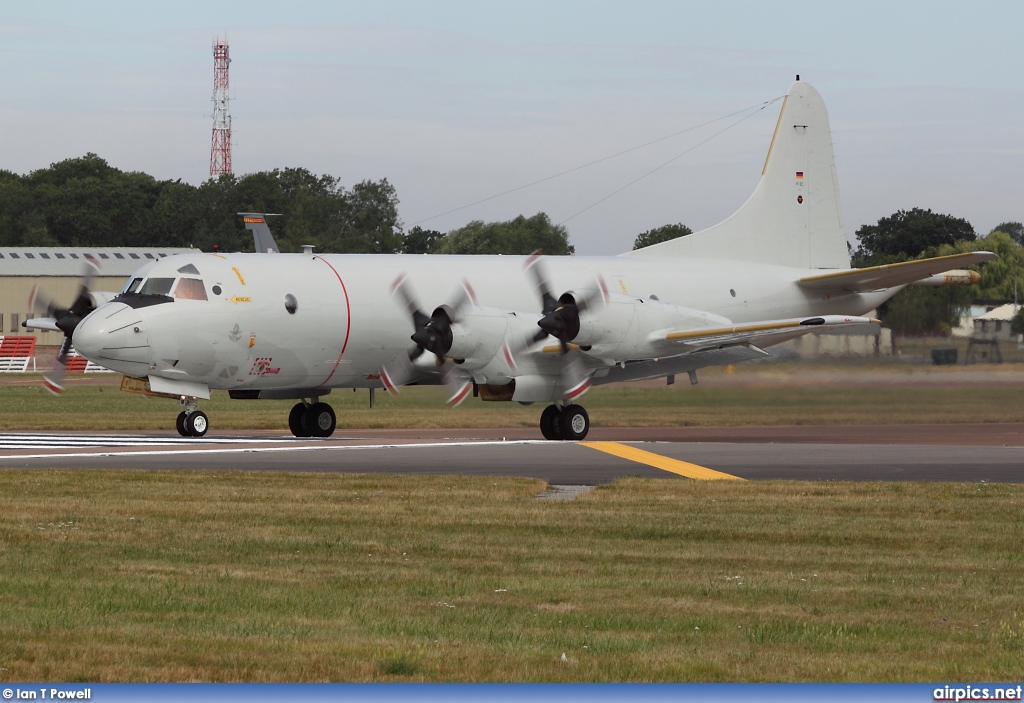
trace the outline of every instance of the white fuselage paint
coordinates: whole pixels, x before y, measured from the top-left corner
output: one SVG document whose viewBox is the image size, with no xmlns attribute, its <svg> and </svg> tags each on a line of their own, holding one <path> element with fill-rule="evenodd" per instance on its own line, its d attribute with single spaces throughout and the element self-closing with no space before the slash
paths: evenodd
<svg viewBox="0 0 1024 703">
<path fill-rule="evenodd" d="M 152 376 L 204 384 L 215 390 L 380 387 L 379 373 L 383 364 L 413 348 L 411 316 L 390 290 L 394 281 L 405 273 L 426 314 L 455 297 L 463 279 L 473 288 L 479 305 L 513 312 L 535 332 L 542 305 L 531 278 L 523 269 L 525 257 L 505 256 L 238 254 L 190 254 L 171 257 L 145 265 L 134 277 L 182 277 L 177 271 L 191 263 L 206 288 L 208 300 L 180 300 L 134 309 L 116 301 L 101 306 L 80 324 L 74 335 L 75 348 L 95 362 L 134 377 Z M 894 289 L 865 294 L 825 295 L 798 287 L 797 279 L 823 271 L 743 262 L 701 259 L 659 260 L 628 257 L 573 257 L 545 257 L 544 262 L 554 296 L 570 290 L 594 289 L 599 274 L 613 292 L 717 314 L 737 323 L 828 314 L 862 315 L 894 294 Z M 559 372 L 557 355 L 532 354 L 527 363 L 538 374 Z M 286 295 L 293 295 L 298 307 L 293 315 L 285 309 Z"/>
</svg>

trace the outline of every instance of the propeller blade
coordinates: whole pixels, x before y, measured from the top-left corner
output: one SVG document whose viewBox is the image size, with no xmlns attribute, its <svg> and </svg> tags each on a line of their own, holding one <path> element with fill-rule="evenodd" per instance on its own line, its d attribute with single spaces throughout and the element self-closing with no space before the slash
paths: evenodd
<svg viewBox="0 0 1024 703">
<path fill-rule="evenodd" d="M 471 394 L 473 387 L 473 380 L 469 375 L 453 367 L 446 375 L 446 383 L 449 393 L 449 399 L 446 401 L 449 408 L 454 408 L 461 404 Z"/>
<path fill-rule="evenodd" d="M 414 326 L 417 330 L 425 326 L 430 320 L 429 316 L 423 312 L 420 302 L 407 278 L 407 274 L 403 273 L 393 282 L 391 289 L 392 295 L 401 298 L 403 304 L 408 313 L 413 319 Z"/>
<path fill-rule="evenodd" d="M 457 323 L 462 319 L 464 310 L 470 305 L 474 306 L 478 304 L 475 292 L 468 280 L 463 278 L 460 286 L 446 306 L 450 311 L 450 318 L 452 323 Z"/>
<path fill-rule="evenodd" d="M 609 301 L 609 293 L 607 285 L 602 276 L 599 273 L 596 277 L 597 288 L 585 291 L 576 301 L 577 307 L 581 313 L 599 302 L 603 305 L 607 305 Z"/>
<path fill-rule="evenodd" d="M 541 251 L 537 250 L 528 258 L 524 264 L 524 269 L 530 273 L 533 277 L 535 286 L 542 303 L 542 314 L 546 315 L 558 307 L 559 303 L 551 294 L 546 268 L 543 263 Z"/>
<path fill-rule="evenodd" d="M 92 282 L 99 269 L 98 265 L 91 257 L 87 257 L 85 270 L 83 274 L 78 296 L 67 312 L 77 315 L 80 319 L 86 316 L 93 308 L 93 303 L 90 293 Z"/>
<path fill-rule="evenodd" d="M 58 308 L 51 298 L 36 284 L 31 291 L 29 301 L 29 307 L 34 311 L 38 313 L 42 313 L 41 317 L 48 318 L 54 318 Z"/>
<path fill-rule="evenodd" d="M 66 360 L 72 344 L 72 340 L 70 336 L 66 336 L 61 346 L 57 356 L 55 366 L 48 375 L 44 377 L 43 382 L 45 388 L 51 393 L 58 396 L 62 394 L 64 390 L 62 383 L 66 370 Z"/>
<path fill-rule="evenodd" d="M 563 389 L 563 395 L 566 400 L 575 401 L 588 391 L 592 384 L 593 373 L 587 370 L 580 358 L 576 357 L 567 364 L 560 377 L 560 384 Z"/>
<path fill-rule="evenodd" d="M 412 351 L 407 355 L 400 355 L 388 362 L 381 368 L 380 375 L 381 380 L 389 394 L 396 397 L 400 394 L 400 388 L 412 380 L 415 373 L 411 358 Z M 423 350 L 418 350 L 421 354 Z"/>
</svg>

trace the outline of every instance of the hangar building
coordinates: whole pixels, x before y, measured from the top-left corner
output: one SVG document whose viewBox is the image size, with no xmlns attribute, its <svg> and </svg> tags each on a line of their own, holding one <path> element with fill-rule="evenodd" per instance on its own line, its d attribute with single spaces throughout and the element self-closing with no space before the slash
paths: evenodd
<svg viewBox="0 0 1024 703">
<path fill-rule="evenodd" d="M 76 298 L 87 266 L 86 257 L 94 258 L 99 267 L 91 286 L 92 290 L 117 292 L 122 289 L 133 272 L 149 261 L 176 254 L 195 252 L 195 249 L 166 247 L 141 248 L 51 247 L 14 246 L 0 248 L 0 335 L 35 335 L 38 345 L 59 346 L 64 339 L 60 332 L 25 329 L 21 324 L 27 318 L 43 316 L 29 309 L 29 301 L 32 289 L 37 285 L 59 305 L 70 306 Z"/>
</svg>

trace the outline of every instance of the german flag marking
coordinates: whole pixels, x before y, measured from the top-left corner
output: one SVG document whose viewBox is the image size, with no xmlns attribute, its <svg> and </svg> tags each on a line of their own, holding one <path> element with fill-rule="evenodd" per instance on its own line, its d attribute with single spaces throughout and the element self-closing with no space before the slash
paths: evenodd
<svg viewBox="0 0 1024 703">
<path fill-rule="evenodd" d="M 694 464 L 674 459 L 616 442 L 580 442 L 581 445 L 631 461 L 647 465 L 682 476 L 699 480 L 745 480 L 740 477 L 718 471 Z"/>
</svg>

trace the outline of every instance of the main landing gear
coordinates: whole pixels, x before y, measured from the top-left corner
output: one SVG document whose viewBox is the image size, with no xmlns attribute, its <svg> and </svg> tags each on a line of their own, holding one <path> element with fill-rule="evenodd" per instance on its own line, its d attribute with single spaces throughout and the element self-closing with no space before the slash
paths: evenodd
<svg viewBox="0 0 1024 703">
<path fill-rule="evenodd" d="M 176 428 L 179 434 L 188 437 L 201 437 L 205 435 L 209 428 L 209 421 L 207 415 L 198 409 L 198 400 L 195 398 L 189 398 L 183 397 L 180 402 L 184 406 L 184 410 L 177 415 L 176 424 Z"/>
<path fill-rule="evenodd" d="M 314 398 L 310 404 L 304 401 L 297 404 L 293 407 L 289 415 L 289 428 L 295 437 L 328 437 L 332 435 L 336 427 L 336 416 L 331 406 Z"/>
<path fill-rule="evenodd" d="M 585 439 L 590 427 L 589 416 L 583 406 L 573 405 L 549 405 L 543 412 L 540 419 L 540 429 L 545 439 L 552 440 L 564 440 L 579 441 Z"/>
</svg>

